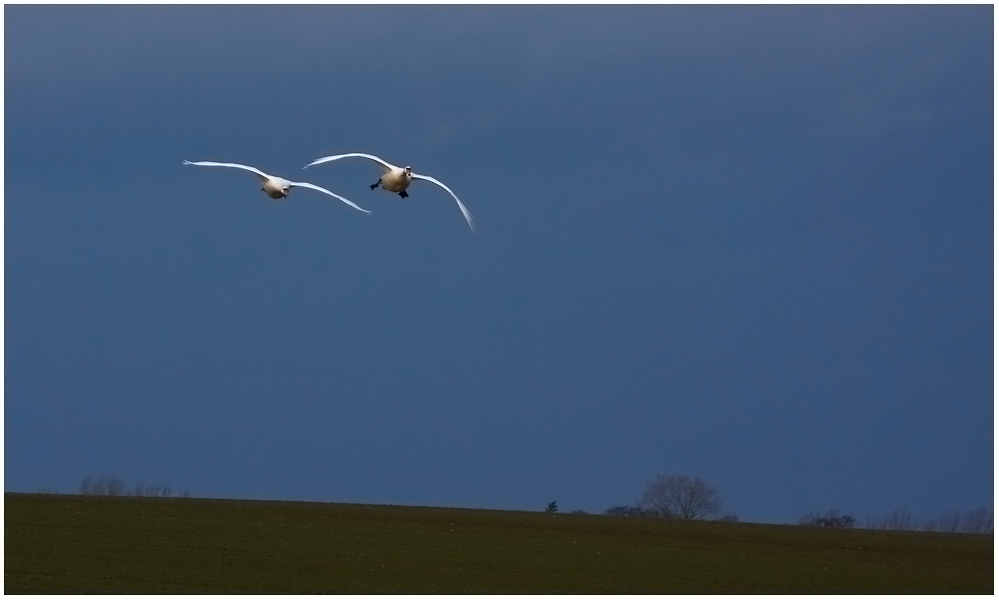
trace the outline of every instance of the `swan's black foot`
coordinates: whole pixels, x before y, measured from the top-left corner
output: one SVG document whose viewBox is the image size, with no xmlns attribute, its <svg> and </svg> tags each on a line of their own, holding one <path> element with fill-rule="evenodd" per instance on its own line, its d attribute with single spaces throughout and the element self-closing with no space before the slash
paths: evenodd
<svg viewBox="0 0 999 600">
<path fill-rule="evenodd" d="M 382 182 L 380 178 L 376 183 L 369 186 L 370 189 L 373 190 L 379 186 Z"/>
<path fill-rule="evenodd" d="M 408 193 L 405 191 L 403 191 L 399 193 L 399 196 L 402 198 L 406 198 L 408 197 Z"/>
</svg>

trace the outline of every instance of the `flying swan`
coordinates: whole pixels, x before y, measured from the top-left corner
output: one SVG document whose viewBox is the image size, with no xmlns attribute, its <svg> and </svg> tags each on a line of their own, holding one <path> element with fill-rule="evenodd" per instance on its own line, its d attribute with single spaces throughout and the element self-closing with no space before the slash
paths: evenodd
<svg viewBox="0 0 999 600">
<path fill-rule="evenodd" d="M 370 214 L 370 211 L 364 209 L 347 199 L 319 186 L 305 182 L 294 182 L 278 177 L 269 175 L 253 167 L 232 163 L 225 163 L 205 161 L 195 162 L 184 160 L 182 164 L 189 165 L 226 167 L 237 168 L 253 172 L 261 179 L 263 185 L 262 190 L 266 192 L 271 199 L 280 200 L 288 197 L 292 187 L 303 187 L 312 189 L 332 196 L 360 211 Z"/>
<path fill-rule="evenodd" d="M 474 224 L 471 214 L 454 193 L 451 189 L 436 179 L 428 176 L 413 173 L 411 167 L 407 166 L 402 168 L 393 165 L 376 156 L 362 153 L 350 153 L 324 157 L 314 161 L 304 168 L 348 157 L 361 157 L 377 162 L 383 171 L 383 175 L 376 183 L 369 186 L 372 190 L 381 185 L 382 189 L 398 194 L 402 198 L 408 198 L 406 190 L 414 179 L 425 180 L 435 184 L 446 190 L 456 201 L 470 228 L 474 231 Z"/>
</svg>

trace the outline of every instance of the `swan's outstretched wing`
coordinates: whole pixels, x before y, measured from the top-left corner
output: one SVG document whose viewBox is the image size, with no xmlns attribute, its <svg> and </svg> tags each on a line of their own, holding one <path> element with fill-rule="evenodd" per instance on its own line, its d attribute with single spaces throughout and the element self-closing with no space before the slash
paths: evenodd
<svg viewBox="0 0 999 600">
<path fill-rule="evenodd" d="M 321 158 L 314 161 L 302 169 L 312 166 L 344 158 L 351 157 L 362 157 L 377 162 L 386 173 L 396 167 L 376 156 L 362 153 L 347 153 L 349 154 L 334 155 Z"/>
<path fill-rule="evenodd" d="M 431 182 L 445 189 L 456 201 L 468 224 L 473 232 L 475 229 L 472 217 L 470 213 L 450 188 L 434 178 L 427 176 L 413 173 L 411 178 L 425 180 Z"/>
<path fill-rule="evenodd" d="M 254 173 L 264 181 L 270 179 L 271 177 L 265 173 L 253 167 L 234 163 L 225 163 L 205 161 L 195 162 L 184 160 L 183 164 L 187 165 L 208 166 L 230 167 L 242 169 L 250 171 Z"/>
<path fill-rule="evenodd" d="M 290 186 L 304 187 L 328 194 L 340 200 L 354 208 L 360 211 L 370 214 L 371 211 L 365 210 L 354 203 L 326 189 L 310 183 L 304 182 L 289 182 Z"/>
</svg>

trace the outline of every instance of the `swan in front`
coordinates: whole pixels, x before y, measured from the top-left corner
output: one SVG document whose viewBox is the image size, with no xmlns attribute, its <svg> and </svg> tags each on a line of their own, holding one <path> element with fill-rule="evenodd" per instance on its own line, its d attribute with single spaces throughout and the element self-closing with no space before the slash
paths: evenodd
<svg viewBox="0 0 999 600">
<path fill-rule="evenodd" d="M 289 196 L 292 187 L 302 187 L 312 189 L 332 196 L 360 211 L 370 214 L 370 211 L 364 209 L 347 199 L 319 186 L 305 182 L 295 182 L 279 177 L 269 175 L 253 167 L 234 163 L 225 163 L 206 161 L 194 162 L 183 160 L 184 165 L 226 167 L 242 169 L 255 173 L 262 183 L 262 189 L 271 199 L 281 200 Z"/>
<path fill-rule="evenodd" d="M 407 198 L 408 194 L 406 191 L 413 179 L 424 180 L 436 184 L 448 192 L 456 201 L 470 228 L 474 232 L 475 228 L 471 214 L 450 188 L 433 177 L 413 173 L 411 167 L 397 167 L 376 156 L 362 153 L 349 153 L 345 154 L 329 156 L 317 159 L 304 168 L 349 157 L 359 157 L 368 159 L 378 163 L 383 172 L 381 178 L 375 183 L 369 186 L 372 190 L 380 185 L 385 190 L 396 193 L 403 198 Z"/>
</svg>

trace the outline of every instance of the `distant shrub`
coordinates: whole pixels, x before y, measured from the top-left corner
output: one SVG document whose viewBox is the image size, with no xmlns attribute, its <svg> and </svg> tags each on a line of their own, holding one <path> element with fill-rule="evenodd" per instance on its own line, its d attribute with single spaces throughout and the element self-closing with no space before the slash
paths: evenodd
<svg viewBox="0 0 999 600">
<path fill-rule="evenodd" d="M 904 508 L 896 508 L 888 515 L 884 517 L 874 517 L 867 520 L 866 527 L 870 529 L 878 529 L 902 531 L 908 531 L 917 530 L 920 528 L 917 520 Z"/>
<path fill-rule="evenodd" d="M 173 492 L 170 486 L 159 484 L 148 484 L 138 483 L 135 487 L 133 495 L 137 497 L 168 497 L 172 496 Z"/>
<path fill-rule="evenodd" d="M 958 509 L 951 509 L 944 511 L 922 523 L 916 519 L 906 510 L 902 508 L 896 508 L 886 516 L 869 518 L 866 523 L 866 528 L 905 531 L 921 530 L 931 532 L 988 534 L 993 532 L 993 511 L 985 507 L 981 507 L 976 509 L 964 512 Z"/>
<path fill-rule="evenodd" d="M 926 521 L 923 526 L 924 531 L 951 533 L 960 531 L 962 520 L 962 514 L 960 510 L 956 509 L 949 509 Z"/>
<path fill-rule="evenodd" d="M 124 481 L 116 477 L 103 476 L 99 478 L 95 478 L 92 476 L 88 476 L 80 483 L 79 494 L 83 495 L 118 496 L 123 495 L 125 487 Z"/>
<path fill-rule="evenodd" d="M 124 480 L 111 476 L 103 476 L 98 479 L 91 475 L 83 479 L 78 489 L 78 493 L 82 495 L 111 496 L 126 495 Z M 173 497 L 173 490 L 171 486 L 163 484 L 153 484 L 137 483 L 134 487 L 131 495 L 138 497 Z M 190 491 L 184 490 L 179 496 L 185 498 L 190 497 Z M 55 493 L 43 491 L 39 493 Z"/>
<path fill-rule="evenodd" d="M 605 515 L 612 516 L 641 517 L 655 517 L 660 516 L 657 512 L 651 511 L 638 506 L 621 505 L 608 508 L 604 513 Z"/>
<path fill-rule="evenodd" d="M 968 512 L 963 517 L 961 521 L 961 531 L 965 533 L 986 534 L 993 532 L 994 524 L 994 515 L 993 511 L 983 507 Z"/>
<path fill-rule="evenodd" d="M 850 515 L 841 514 L 838 509 L 831 509 L 825 513 L 820 515 L 810 512 L 799 519 L 798 524 L 803 526 L 841 528 L 853 528 L 855 524 L 855 519 Z"/>
</svg>

